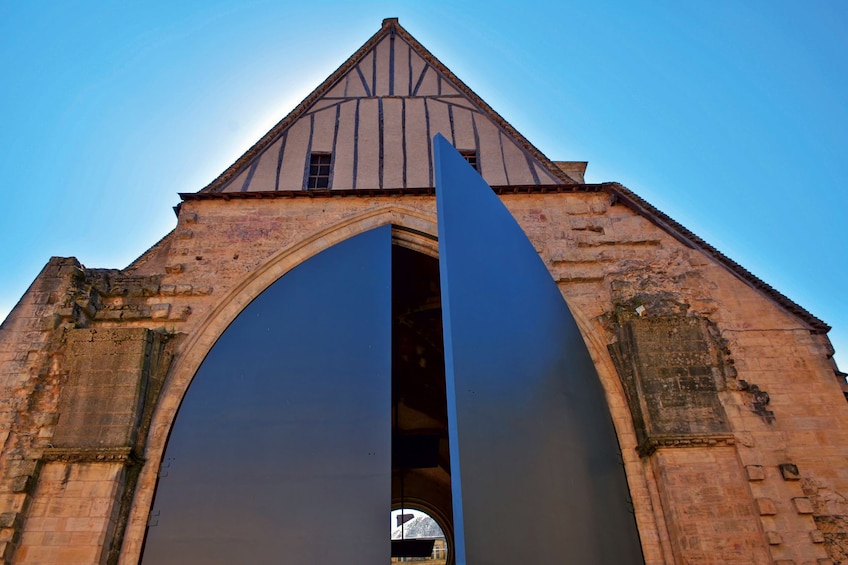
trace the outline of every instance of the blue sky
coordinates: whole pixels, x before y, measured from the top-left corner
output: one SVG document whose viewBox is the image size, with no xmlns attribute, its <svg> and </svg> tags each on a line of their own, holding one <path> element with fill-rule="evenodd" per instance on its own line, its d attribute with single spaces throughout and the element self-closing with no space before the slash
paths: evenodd
<svg viewBox="0 0 848 565">
<path fill-rule="evenodd" d="M 0 89 L 3 219 L 0 223 L 0 318 L 5 317 L 51 255 L 75 256 L 88 267 L 123 268 L 175 226 L 176 193 L 197 191 L 218 175 L 374 33 L 384 17 L 393 17 L 552 160 L 588 160 L 587 182 L 619 181 L 827 323 L 843 370 L 848 366 L 848 233 L 844 228 L 848 191 L 848 2 L 815 0 L 806 3 L 775 1 L 542 2 L 521 7 L 511 2 L 324 2 L 248 1 L 154 2 L 0 2 Z"/>
</svg>

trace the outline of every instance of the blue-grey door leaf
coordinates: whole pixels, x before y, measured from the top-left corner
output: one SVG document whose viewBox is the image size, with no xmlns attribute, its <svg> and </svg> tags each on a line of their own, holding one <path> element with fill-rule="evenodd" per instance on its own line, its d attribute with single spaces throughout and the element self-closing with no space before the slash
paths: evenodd
<svg viewBox="0 0 848 565">
<path fill-rule="evenodd" d="M 144 564 L 292 564 L 322 563 L 389 564 L 390 557 L 387 521 L 391 492 L 391 226 L 384 226 L 348 239 L 304 262 L 275 282 L 243 310 L 211 349 L 187 391 L 171 433 L 154 505 L 158 520 L 148 530 L 143 559 Z"/>
<path fill-rule="evenodd" d="M 434 139 L 442 311 L 443 316 L 456 561 L 458 565 L 501 565 L 559 563 L 618 565 L 643 561 L 618 444 L 602 388 L 582 336 L 554 280 L 518 223 L 483 179 L 440 134 Z"/>
</svg>

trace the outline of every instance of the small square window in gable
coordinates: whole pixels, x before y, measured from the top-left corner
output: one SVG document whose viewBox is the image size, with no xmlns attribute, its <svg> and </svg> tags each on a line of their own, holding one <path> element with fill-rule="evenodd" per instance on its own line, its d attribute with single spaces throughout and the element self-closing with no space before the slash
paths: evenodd
<svg viewBox="0 0 848 565">
<path fill-rule="evenodd" d="M 312 153 L 310 156 L 309 168 L 306 185 L 306 189 L 326 189 L 330 187 L 331 153 Z"/>
<path fill-rule="evenodd" d="M 477 156 L 477 151 L 472 149 L 470 150 L 459 150 L 460 155 L 476 170 L 479 172 Z"/>
</svg>

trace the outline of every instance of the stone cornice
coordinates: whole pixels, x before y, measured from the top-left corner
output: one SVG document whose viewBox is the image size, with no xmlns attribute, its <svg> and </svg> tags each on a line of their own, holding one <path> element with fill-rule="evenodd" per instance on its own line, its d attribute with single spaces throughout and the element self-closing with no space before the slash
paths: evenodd
<svg viewBox="0 0 848 565">
<path fill-rule="evenodd" d="M 182 201 L 205 200 L 229 200 L 252 199 L 358 197 L 415 196 L 434 196 L 436 190 L 432 187 L 420 187 L 416 188 L 398 188 L 299 190 L 223 192 L 178 193 Z M 606 184 L 556 184 L 552 185 L 495 185 L 490 188 L 497 194 L 536 194 L 559 193 L 587 193 L 602 192 L 606 189 Z"/>
<path fill-rule="evenodd" d="M 132 448 L 126 447 L 119 448 L 46 448 L 41 456 L 44 461 L 54 461 L 72 463 L 123 463 L 129 465 L 134 465 L 139 464 L 144 460 L 136 454 Z"/>
<path fill-rule="evenodd" d="M 712 434 L 708 435 L 679 435 L 653 436 L 644 441 L 637 447 L 637 451 L 642 458 L 650 455 L 662 448 L 689 448 L 712 447 L 722 447 L 735 445 L 735 437 L 731 434 Z"/>
</svg>

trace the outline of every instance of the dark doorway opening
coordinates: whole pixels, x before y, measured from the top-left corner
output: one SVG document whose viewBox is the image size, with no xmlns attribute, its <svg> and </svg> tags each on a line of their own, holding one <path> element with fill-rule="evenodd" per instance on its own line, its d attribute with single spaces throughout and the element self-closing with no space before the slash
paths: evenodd
<svg viewBox="0 0 848 565">
<path fill-rule="evenodd" d="M 435 517 L 444 530 L 446 545 L 450 547 L 453 535 L 452 528 L 451 486 L 443 336 L 438 259 L 394 244 L 392 253 L 392 508 L 416 507 Z"/>
</svg>

